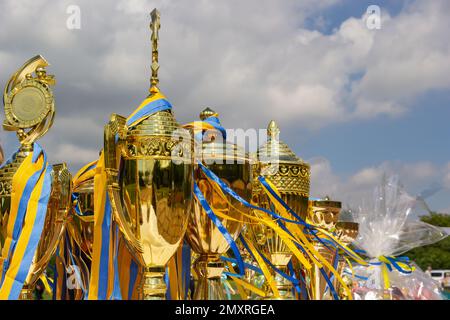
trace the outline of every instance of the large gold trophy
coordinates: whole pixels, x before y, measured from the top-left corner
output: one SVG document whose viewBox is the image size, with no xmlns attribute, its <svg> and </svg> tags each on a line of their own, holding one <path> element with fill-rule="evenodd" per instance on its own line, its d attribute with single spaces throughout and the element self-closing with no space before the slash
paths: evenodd
<svg viewBox="0 0 450 320">
<path fill-rule="evenodd" d="M 335 231 L 341 209 L 341 202 L 333 201 L 327 197 L 320 200 L 314 200 L 310 201 L 310 209 L 308 215 L 308 221 L 312 224 L 331 233 Z M 314 291 L 314 299 L 319 300 L 330 297 L 330 295 L 328 294 L 324 297 L 327 285 L 327 283 L 316 264 L 314 265 L 313 274 L 311 281 L 313 283 Z M 333 261 L 335 257 L 336 251 L 325 246 L 321 243 L 315 240 L 315 248 L 327 261 L 331 265 L 333 265 Z M 329 289 L 327 293 L 329 293 Z"/>
<path fill-rule="evenodd" d="M 275 122 L 271 121 L 267 127 L 268 139 L 266 143 L 260 147 L 257 153 L 258 163 L 254 165 L 253 171 L 254 175 L 253 200 L 259 206 L 267 209 L 272 210 L 268 198 L 262 189 L 260 183 L 257 179 L 259 174 L 270 180 L 280 193 L 282 200 L 290 206 L 302 219 L 306 219 L 308 208 L 308 202 L 310 182 L 310 166 L 305 162 L 296 156 L 294 152 L 283 142 L 279 140 L 279 136 L 280 130 Z M 275 267 L 286 273 L 293 254 L 277 233 L 271 229 L 262 224 L 250 224 L 247 233 L 260 251 L 265 253 Z M 292 283 L 275 273 L 275 280 L 281 299 L 293 299 L 292 288 Z"/>
<path fill-rule="evenodd" d="M 195 289 L 192 299 L 199 300 L 221 300 L 225 298 L 220 280 L 224 266 L 220 256 L 226 253 L 230 246 L 225 238 L 197 200 L 194 200 L 194 208 L 190 217 L 186 239 L 193 251 L 199 255 L 193 265 L 195 280 Z M 244 199 L 251 199 L 251 169 L 249 160 L 244 151 L 236 145 L 223 140 L 221 132 L 217 130 L 207 131 L 195 158 L 204 164 Z M 213 211 L 230 217 L 232 219 L 218 218 L 234 240 L 239 236 L 243 226 L 243 217 L 242 212 L 249 211 L 236 200 L 230 196 L 226 196 L 217 192 L 199 167 L 194 165 L 194 178 L 196 183 Z M 201 121 L 217 113 L 207 107 L 200 115 Z"/>
<path fill-rule="evenodd" d="M 193 143 L 190 135 L 176 134 L 181 129 L 170 109 L 154 113 L 134 126 L 128 127 L 125 118 L 114 114 L 105 129 L 105 143 L 104 147 L 105 165 L 108 181 L 108 192 L 114 217 L 120 228 L 131 252 L 142 267 L 142 283 L 138 286 L 139 299 L 165 299 L 166 285 L 164 281 L 165 268 L 168 261 L 176 251 L 185 234 L 192 204 L 192 166 Z M 158 32 L 160 25 L 159 13 L 156 9 L 151 12 L 152 21 L 150 25 L 152 32 L 152 72 L 150 96 L 158 94 Z"/>
<path fill-rule="evenodd" d="M 12 184 L 13 178 L 24 160 L 33 150 L 34 142 L 45 134 L 52 125 L 55 110 L 53 96 L 49 86 L 55 83 L 53 76 L 47 75 L 45 69 L 48 65 L 47 61 L 41 56 L 36 56 L 25 63 L 11 78 L 5 88 L 3 99 L 5 107 L 5 121 L 3 125 L 4 129 L 10 131 L 16 131 L 21 146 L 15 157 L 0 169 L 0 237 L 3 246 L 8 231 L 7 229 L 12 197 Z M 71 175 L 64 164 L 53 165 L 52 173 L 52 186 L 42 233 L 20 295 L 20 299 L 29 300 L 33 298 L 33 290 L 36 282 L 42 274 L 55 251 L 63 231 L 70 204 L 71 188 Z M 1 264 L 7 258 L 2 250 Z"/>
</svg>

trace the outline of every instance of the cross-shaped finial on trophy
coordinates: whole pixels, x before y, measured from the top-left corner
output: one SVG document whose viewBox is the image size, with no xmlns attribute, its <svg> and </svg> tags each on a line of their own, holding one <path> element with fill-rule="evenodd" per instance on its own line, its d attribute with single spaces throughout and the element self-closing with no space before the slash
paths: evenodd
<svg viewBox="0 0 450 320">
<path fill-rule="evenodd" d="M 157 92 L 157 87 L 159 82 L 158 75 L 159 66 L 158 59 L 158 43 L 159 39 L 160 19 L 160 15 L 159 11 L 155 8 L 150 14 L 151 18 L 150 28 L 152 33 L 151 37 L 152 47 L 152 60 L 151 69 L 152 71 L 150 92 L 153 93 Z"/>
</svg>

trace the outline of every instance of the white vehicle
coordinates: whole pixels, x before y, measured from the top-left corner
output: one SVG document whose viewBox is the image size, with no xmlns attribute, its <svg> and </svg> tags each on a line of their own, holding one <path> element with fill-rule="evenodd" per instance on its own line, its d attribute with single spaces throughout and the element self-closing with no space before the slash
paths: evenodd
<svg viewBox="0 0 450 320">
<path fill-rule="evenodd" d="M 431 270 L 430 274 L 432 278 L 440 283 L 442 287 L 447 288 L 449 288 L 450 286 L 450 270 L 448 269 L 440 269 L 438 270 Z"/>
</svg>

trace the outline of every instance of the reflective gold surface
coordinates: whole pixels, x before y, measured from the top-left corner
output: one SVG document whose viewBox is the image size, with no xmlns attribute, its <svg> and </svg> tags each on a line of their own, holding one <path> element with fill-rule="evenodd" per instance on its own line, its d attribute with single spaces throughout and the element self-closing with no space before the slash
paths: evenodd
<svg viewBox="0 0 450 320">
<path fill-rule="evenodd" d="M 33 152 L 33 143 L 47 132 L 53 123 L 54 111 L 54 102 L 53 95 L 49 87 L 55 83 L 54 77 L 46 74 L 45 68 L 49 63 L 41 56 L 36 56 L 28 61 L 11 77 L 4 90 L 5 120 L 2 127 L 6 130 L 16 131 L 19 139 L 21 146 L 14 160 L 0 169 L 0 238 L 2 246 L 5 239 L 6 230 L 11 202 L 11 192 L 13 176 L 27 155 Z M 70 206 L 71 188 L 71 176 L 65 164 L 57 164 L 52 167 L 52 178 L 51 191 L 42 233 L 19 299 L 32 299 L 32 291 L 36 282 L 44 271 L 52 256 L 55 252 L 59 241 L 64 231 L 66 221 Z M 6 257 L 1 257 L 1 262 Z"/>
<path fill-rule="evenodd" d="M 30 145 L 35 141 L 46 133 L 53 123 L 55 111 L 53 94 L 49 86 L 56 84 L 53 75 L 47 75 L 45 68 L 49 63 L 41 56 L 39 55 L 32 58 L 23 65 L 10 79 L 5 87 L 4 91 L 3 100 L 5 108 L 5 120 L 3 124 L 4 129 L 10 131 L 16 131 L 19 141 L 23 145 Z"/>
<path fill-rule="evenodd" d="M 92 257 L 92 249 L 94 238 L 94 183 L 93 178 L 82 183 L 73 190 L 74 193 L 78 193 L 78 202 L 83 215 L 81 216 L 76 213 L 74 209 L 70 213 L 67 225 L 67 229 L 71 237 L 85 254 L 91 259 Z"/>
<path fill-rule="evenodd" d="M 60 239 L 64 231 L 66 221 L 71 206 L 71 176 L 65 164 L 53 165 L 52 178 L 52 189 L 47 211 L 44 227 L 38 247 L 25 283 L 29 286 L 33 286 L 47 266 L 51 258 L 55 252 Z"/>
<path fill-rule="evenodd" d="M 55 251 L 63 233 L 70 206 L 71 184 L 71 176 L 65 164 L 53 165 L 52 176 L 52 188 L 45 219 L 44 226 L 37 249 L 24 284 L 22 298 L 24 299 L 32 298 L 32 295 L 27 294 L 28 291 L 32 291 L 36 282 L 43 273 Z M 0 219 L 1 225 L 0 234 L 0 238 L 2 246 L 5 238 L 6 230 L 9 214 L 11 199 L 11 195 L 4 193 L 0 195 Z M 21 163 L 28 152 L 20 152 L 14 162 L 0 170 L 0 183 L 11 183 L 7 178 L 12 178 L 6 171 L 14 170 Z"/>
<path fill-rule="evenodd" d="M 165 266 L 180 244 L 186 229 L 192 203 L 192 159 L 188 157 L 192 152 L 192 142 L 175 140 L 171 137 L 172 131 L 179 126 L 170 111 L 162 111 L 151 116 L 135 127 L 126 130 L 124 126 L 125 120 L 117 116 L 113 116 L 112 121 L 105 127 L 105 163 L 108 176 L 108 190 L 115 219 L 124 235 L 130 250 L 144 269 L 143 282 L 139 288 L 140 292 L 140 299 L 160 299 L 164 298 L 160 287 L 163 283 L 154 279 L 159 275 L 163 276 Z M 116 155 L 121 155 L 122 161 L 120 180 L 118 180 L 118 172 Z M 115 145 L 115 134 L 121 131 L 121 138 Z M 180 151 L 174 156 L 167 150 L 174 148 Z"/>
<path fill-rule="evenodd" d="M 196 281 L 193 299 L 198 300 L 213 300 L 226 299 L 219 281 L 225 264 L 219 258 L 229 249 L 229 245 L 225 238 L 204 210 L 199 202 L 195 200 L 192 213 L 190 216 L 186 238 L 193 251 L 200 255 L 194 263 L 193 268 Z M 249 200 L 251 196 L 251 169 L 249 159 L 245 157 L 245 152 L 232 143 L 223 142 L 220 131 L 209 132 L 198 151 L 200 158 L 208 167 L 212 171 L 238 194 L 245 199 Z M 243 217 L 242 212 L 248 212 L 249 210 L 232 197 L 219 194 L 213 187 L 199 167 L 194 165 L 194 179 L 214 212 L 220 213 L 239 221 L 234 221 L 220 217 L 218 217 L 233 239 L 237 239 L 243 227 Z M 208 108 L 201 113 L 200 117 L 204 118 L 208 112 L 213 112 Z"/>
<path fill-rule="evenodd" d="M 189 216 L 192 206 L 192 164 L 193 144 L 190 134 L 186 137 L 175 134 L 180 127 L 176 121 L 171 110 L 156 112 L 136 125 L 128 128 L 124 117 L 113 115 L 105 129 L 104 152 L 105 158 L 105 170 L 107 174 L 108 195 L 111 201 L 111 209 L 130 250 L 143 269 L 142 281 L 138 288 L 140 299 L 165 299 L 164 269 L 168 261 L 176 251 L 185 233 Z M 160 91 L 157 87 L 159 80 L 157 74 L 159 68 L 158 59 L 158 48 L 160 21 L 160 13 L 156 9 L 151 12 L 152 72 L 150 96 Z"/>
<path fill-rule="evenodd" d="M 355 222 L 350 222 L 344 221 L 346 222 L 338 222 L 336 226 L 336 233 L 339 239 L 344 245 L 348 246 L 357 238 L 358 234 L 359 224 Z M 343 272 L 348 265 L 346 261 L 343 257 L 340 256 L 338 264 L 338 271 L 342 276 L 348 287 L 351 288 L 352 286 L 352 278 L 348 275 L 344 275 Z M 349 299 L 346 291 L 342 287 L 340 283 L 336 283 L 336 289 L 341 300 L 345 300 Z"/>
<path fill-rule="evenodd" d="M 326 229 L 328 231 L 334 231 L 338 222 L 339 215 L 341 210 L 341 202 L 336 201 L 332 201 L 327 198 L 321 200 L 314 200 L 309 202 L 308 221 L 318 227 Z"/>
<path fill-rule="evenodd" d="M 309 204 L 308 221 L 316 226 L 324 229 L 329 232 L 333 232 L 336 227 L 341 209 L 341 202 L 335 201 L 331 201 L 327 196 L 326 199 L 310 201 Z M 330 290 L 327 290 L 326 296 L 324 296 L 326 290 L 327 284 L 326 280 L 322 275 L 317 265 L 314 265 L 312 280 L 315 289 L 314 296 L 316 300 L 331 299 Z M 336 252 L 328 248 L 316 241 L 315 246 L 316 250 L 325 258 L 330 265 L 333 265 L 333 261 L 335 257 Z"/>
<path fill-rule="evenodd" d="M 253 202 L 259 206 L 267 209 L 272 210 L 268 198 L 262 189 L 257 177 L 262 175 L 273 183 L 279 192 L 283 201 L 289 205 L 302 219 L 306 219 L 308 208 L 308 202 L 310 182 L 310 168 L 308 164 L 296 156 L 294 152 L 283 142 L 279 140 L 279 136 L 280 130 L 275 122 L 271 121 L 268 126 L 268 141 L 258 149 L 257 156 L 258 161 L 253 167 Z M 270 259 L 273 264 L 283 272 L 287 272 L 287 266 L 292 258 L 292 253 L 287 246 L 273 230 L 261 224 L 252 224 L 248 229 L 247 234 L 260 251 L 265 253 Z M 292 288 L 292 284 L 277 274 L 274 274 L 281 299 L 293 299 Z"/>
</svg>

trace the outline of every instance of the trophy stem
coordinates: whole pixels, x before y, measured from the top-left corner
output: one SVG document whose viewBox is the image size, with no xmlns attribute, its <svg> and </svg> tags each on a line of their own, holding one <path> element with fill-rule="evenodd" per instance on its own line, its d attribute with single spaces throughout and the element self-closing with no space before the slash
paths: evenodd
<svg viewBox="0 0 450 320">
<path fill-rule="evenodd" d="M 34 289 L 32 286 L 24 285 L 19 296 L 19 300 L 34 300 L 33 289 Z"/>
<path fill-rule="evenodd" d="M 143 273 L 142 277 L 142 281 L 138 289 L 139 295 L 139 300 L 165 300 L 166 290 L 166 284 L 164 280 L 165 271 L 165 267 L 145 267 Z"/>
<path fill-rule="evenodd" d="M 291 282 L 283 277 L 277 273 L 274 274 L 275 286 L 277 287 L 279 294 L 279 298 L 275 298 L 271 293 L 269 296 L 266 296 L 265 300 L 294 300 L 293 287 Z M 276 266 L 279 270 L 285 273 L 289 272 L 287 266 L 283 265 L 284 266 L 277 265 L 279 266 Z M 267 289 L 268 291 L 268 286 Z"/>
<path fill-rule="evenodd" d="M 221 282 L 221 276 L 224 269 L 224 265 L 218 254 L 211 255 L 205 254 L 200 254 L 199 258 L 194 263 L 193 267 L 197 278 L 193 298 L 195 300 L 226 300 L 226 299 Z"/>
<path fill-rule="evenodd" d="M 314 271 L 315 293 L 315 300 L 328 300 L 332 299 L 331 294 L 329 289 L 325 295 L 325 291 L 328 285 L 325 279 L 316 265 L 314 265 Z M 316 248 L 320 255 L 324 257 L 331 266 L 335 256 L 335 252 L 328 249 L 321 245 L 317 245 Z M 336 279 L 333 282 L 334 287 L 336 288 Z"/>
</svg>

